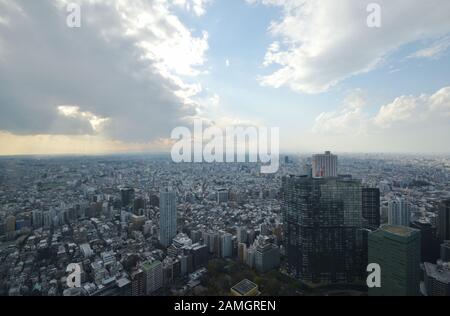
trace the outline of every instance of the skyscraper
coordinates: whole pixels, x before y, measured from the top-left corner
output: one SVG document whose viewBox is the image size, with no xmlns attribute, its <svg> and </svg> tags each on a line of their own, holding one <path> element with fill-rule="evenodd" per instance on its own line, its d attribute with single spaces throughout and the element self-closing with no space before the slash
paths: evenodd
<svg viewBox="0 0 450 316">
<path fill-rule="evenodd" d="M 224 258 L 228 258 L 232 256 L 232 235 L 228 233 L 226 233 L 221 236 L 221 257 Z"/>
<path fill-rule="evenodd" d="M 380 190 L 377 188 L 362 188 L 362 215 L 365 221 L 364 225 L 366 229 L 374 230 L 378 229 L 380 225 Z"/>
<path fill-rule="evenodd" d="M 375 263 L 380 265 L 381 269 L 381 287 L 369 289 L 369 294 L 375 296 L 419 296 L 420 282 L 421 239 L 419 230 L 403 226 L 386 225 L 369 234 L 368 248 L 369 252 L 369 263 Z"/>
<path fill-rule="evenodd" d="M 156 261 L 152 262 L 146 262 L 142 265 L 142 269 L 144 273 L 145 282 L 146 286 L 146 294 L 149 295 L 153 294 L 155 292 L 161 288 L 163 284 L 163 276 L 162 263 L 159 261 Z"/>
<path fill-rule="evenodd" d="M 176 198 L 176 193 L 169 188 L 166 188 L 160 192 L 160 242 L 162 246 L 167 247 L 171 244 L 173 239 L 177 233 L 177 221 Z"/>
<path fill-rule="evenodd" d="M 442 202 L 439 209 L 438 228 L 439 237 L 441 241 L 450 240 L 450 199 L 443 201 Z"/>
<path fill-rule="evenodd" d="M 247 231 L 246 227 L 240 227 L 238 228 L 237 229 L 237 237 L 238 243 L 242 243 L 246 244 L 248 240 Z"/>
<path fill-rule="evenodd" d="M 258 238 L 255 244 L 255 266 L 256 270 L 262 273 L 266 273 L 273 269 L 278 268 L 280 264 L 280 252 L 278 246 L 268 242 L 262 238 Z"/>
<path fill-rule="evenodd" d="M 285 246 L 289 269 L 292 274 L 303 280 L 316 283 L 321 282 L 331 283 L 340 282 L 349 282 L 362 277 L 365 271 L 363 253 L 363 242 L 362 193 L 361 182 L 350 178 L 313 178 L 306 176 L 285 176 L 282 181 L 283 203 L 283 211 L 285 230 Z"/>
<path fill-rule="evenodd" d="M 121 196 L 122 206 L 125 207 L 133 205 L 134 201 L 134 189 L 132 188 L 122 188 L 121 191 Z"/>
<path fill-rule="evenodd" d="M 445 241 L 444 243 L 440 245 L 440 259 L 444 262 L 450 262 L 450 241 Z"/>
<path fill-rule="evenodd" d="M 400 198 L 396 198 L 396 199 L 389 201 L 388 208 L 388 224 L 395 226 L 409 226 L 410 224 L 411 212 L 411 208 L 409 204 L 404 200 Z"/>
<path fill-rule="evenodd" d="M 140 269 L 133 271 L 130 276 L 131 278 L 131 295 L 134 296 L 143 296 L 146 294 L 145 287 L 146 287 L 145 278 L 144 272 Z"/>
<path fill-rule="evenodd" d="M 337 177 L 338 173 L 338 157 L 332 154 L 328 151 L 324 154 L 317 154 L 313 156 L 312 161 L 312 173 L 314 178 L 318 178 Z"/>
<path fill-rule="evenodd" d="M 427 296 L 450 296 L 450 268 L 442 262 L 438 262 L 438 264 L 433 264 L 425 261 L 424 266 L 424 290 L 425 290 L 423 294 Z"/>
<path fill-rule="evenodd" d="M 413 228 L 420 230 L 421 234 L 421 261 L 424 262 L 434 263 L 439 257 L 440 248 L 439 250 L 440 243 L 435 237 L 435 230 L 432 225 L 428 220 L 422 219 L 417 219 L 412 222 L 410 226 Z"/>
</svg>

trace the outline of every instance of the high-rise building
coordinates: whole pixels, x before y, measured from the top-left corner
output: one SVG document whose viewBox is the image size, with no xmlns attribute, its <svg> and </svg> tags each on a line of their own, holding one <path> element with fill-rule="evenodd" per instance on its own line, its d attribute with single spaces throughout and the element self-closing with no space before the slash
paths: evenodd
<svg viewBox="0 0 450 316">
<path fill-rule="evenodd" d="M 167 247 L 171 244 L 173 239 L 177 233 L 177 220 L 176 197 L 176 193 L 169 188 L 160 191 L 160 242 L 162 246 Z"/>
<path fill-rule="evenodd" d="M 296 277 L 308 282 L 321 283 L 350 282 L 356 279 L 361 279 L 365 273 L 363 246 L 362 187 L 360 181 L 349 177 L 335 178 L 313 178 L 306 176 L 285 176 L 282 181 L 283 203 L 282 207 L 285 229 L 285 249 L 290 272 Z"/>
<path fill-rule="evenodd" d="M 146 293 L 146 289 L 145 291 L 146 286 L 146 282 L 145 277 L 143 270 L 139 269 L 133 271 L 130 276 L 131 278 L 131 295 L 134 296 L 144 296 Z"/>
<path fill-rule="evenodd" d="M 254 246 L 250 246 L 249 248 L 248 246 L 245 257 L 246 261 L 245 260 L 246 265 L 247 265 L 251 268 L 253 268 L 255 264 L 255 254 L 256 250 Z"/>
<path fill-rule="evenodd" d="M 245 263 L 246 261 L 246 257 L 247 247 L 245 243 L 239 243 L 238 246 L 238 258 L 240 263 Z"/>
<path fill-rule="evenodd" d="M 230 258 L 232 255 L 232 235 L 228 233 L 226 233 L 221 236 L 221 257 L 224 258 Z"/>
<path fill-rule="evenodd" d="M 7 234 L 10 233 L 12 233 L 16 231 L 16 217 L 12 215 L 6 218 L 5 226 L 5 230 Z"/>
<path fill-rule="evenodd" d="M 362 188 L 362 215 L 365 221 L 364 225 L 366 229 L 374 230 L 378 229 L 380 225 L 380 190 L 377 188 Z"/>
<path fill-rule="evenodd" d="M 246 244 L 248 240 L 247 233 L 247 229 L 244 227 L 239 227 L 237 230 L 237 237 L 238 243 L 242 243 Z"/>
<path fill-rule="evenodd" d="M 443 201 L 442 202 L 439 209 L 438 226 L 438 231 L 439 237 L 441 241 L 450 240 L 450 199 Z"/>
<path fill-rule="evenodd" d="M 124 207 L 133 206 L 134 204 L 134 194 L 135 192 L 133 188 L 123 188 L 119 191 L 121 191 L 121 196 L 122 206 Z"/>
<path fill-rule="evenodd" d="M 368 248 L 369 254 L 369 263 L 375 263 L 380 265 L 381 269 L 381 288 L 369 288 L 369 294 L 375 296 L 419 296 L 420 282 L 421 239 L 419 230 L 404 226 L 386 225 L 369 234 Z"/>
<path fill-rule="evenodd" d="M 264 238 L 260 238 L 254 243 L 256 244 L 255 257 L 255 267 L 258 272 L 265 273 L 270 271 L 279 267 L 280 263 L 280 252 L 278 246 L 268 242 Z"/>
<path fill-rule="evenodd" d="M 438 262 L 438 264 L 434 264 L 426 262 L 424 264 L 424 295 L 429 296 L 450 296 L 450 267 L 442 262 Z"/>
<path fill-rule="evenodd" d="M 389 201 L 388 208 L 388 224 L 395 226 L 409 226 L 411 217 L 411 207 L 409 203 L 404 200 L 400 198 L 396 198 L 396 199 Z"/>
<path fill-rule="evenodd" d="M 32 213 L 32 225 L 34 229 L 39 228 L 43 226 L 43 215 L 42 211 L 38 210 L 33 210 Z"/>
<path fill-rule="evenodd" d="M 217 192 L 217 201 L 219 204 L 224 203 L 228 203 L 229 197 L 229 191 L 226 189 L 219 189 Z"/>
<path fill-rule="evenodd" d="M 193 262 L 193 270 L 197 270 L 205 266 L 207 262 L 208 258 L 208 252 L 207 247 L 206 245 L 194 244 L 191 249 L 191 253 Z"/>
<path fill-rule="evenodd" d="M 435 230 L 430 222 L 424 219 L 417 219 L 412 222 L 410 226 L 413 228 L 420 230 L 421 234 L 421 262 L 426 262 L 433 263 L 437 261 L 439 257 L 439 241 L 435 237 Z"/>
<path fill-rule="evenodd" d="M 144 275 L 146 287 L 146 294 L 149 295 L 153 294 L 155 292 L 161 288 L 163 284 L 163 274 L 162 263 L 159 261 L 155 261 L 151 262 L 146 262 L 142 264 L 142 270 L 144 271 Z"/>
<path fill-rule="evenodd" d="M 440 247 L 440 259 L 444 262 L 450 262 L 450 241 L 445 241 Z"/>
<path fill-rule="evenodd" d="M 314 178 L 320 178 L 337 177 L 338 173 L 338 157 L 332 154 L 328 151 L 323 154 L 317 154 L 312 157 L 312 173 Z"/>
</svg>

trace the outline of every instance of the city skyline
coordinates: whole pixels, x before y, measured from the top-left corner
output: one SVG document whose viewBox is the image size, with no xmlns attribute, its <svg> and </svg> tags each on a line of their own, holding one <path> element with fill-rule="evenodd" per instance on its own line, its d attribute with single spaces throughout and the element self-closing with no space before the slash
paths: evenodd
<svg viewBox="0 0 450 316">
<path fill-rule="evenodd" d="M 0 155 L 97 154 L 153 152 L 170 152 L 170 132 L 178 126 L 189 126 L 193 119 L 201 118 L 213 126 L 263 126 L 280 128 L 280 148 L 282 152 L 322 152 L 325 147 L 337 153 L 450 153 L 444 144 L 450 143 L 450 79 L 448 74 L 450 38 L 450 4 L 445 0 L 396 2 L 384 0 L 376 1 L 380 8 L 381 26 L 373 28 L 367 24 L 369 1 L 346 0 L 339 3 L 306 0 L 266 1 L 250 0 L 220 1 L 216 0 L 94 1 L 51 0 L 38 5 L 27 1 L 0 1 Z M 81 28 L 70 28 L 67 24 L 67 5 L 71 3 L 81 4 Z"/>
</svg>

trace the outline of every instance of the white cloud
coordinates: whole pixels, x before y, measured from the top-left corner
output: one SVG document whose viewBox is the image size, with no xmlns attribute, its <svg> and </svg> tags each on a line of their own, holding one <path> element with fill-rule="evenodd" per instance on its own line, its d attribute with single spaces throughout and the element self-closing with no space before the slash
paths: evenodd
<svg viewBox="0 0 450 316">
<path fill-rule="evenodd" d="M 226 59 L 225 62 L 226 67 L 230 67 L 230 63 L 229 59 Z"/>
<path fill-rule="evenodd" d="M 340 110 L 329 112 L 324 112 L 318 115 L 312 130 L 316 133 L 334 133 L 348 135 L 363 132 L 379 132 L 383 130 L 388 131 L 398 128 L 409 131 L 440 125 L 446 126 L 450 129 L 449 118 L 450 120 L 450 87 L 445 87 L 430 95 L 423 94 L 418 96 L 400 96 L 388 104 L 381 106 L 376 115 L 371 116 L 365 111 L 366 103 L 366 98 L 361 90 L 355 90 L 347 96 Z"/>
<path fill-rule="evenodd" d="M 172 3 L 177 6 L 181 7 L 187 10 L 188 11 L 193 11 L 197 16 L 201 16 L 205 14 L 206 12 L 206 5 L 212 0 L 172 0 Z"/>
<path fill-rule="evenodd" d="M 402 96 L 395 99 L 392 103 L 382 106 L 379 112 L 373 120 L 375 126 L 382 128 L 389 128 L 398 124 L 402 124 L 407 127 L 413 128 L 428 127 L 442 124 L 450 126 L 450 87 L 444 87 L 432 95 L 431 96 L 424 94 L 417 97 L 413 96 Z"/>
<path fill-rule="evenodd" d="M 84 120 L 88 121 L 92 128 L 95 132 L 100 132 L 102 128 L 109 120 L 108 118 L 102 118 L 90 112 L 86 112 L 80 111 L 80 106 L 66 105 L 61 105 L 56 108 L 60 114 L 66 117 Z"/>
<path fill-rule="evenodd" d="M 335 111 L 322 113 L 316 118 L 315 123 L 312 129 L 312 133 L 323 134 L 340 134 L 344 135 L 355 134 L 362 134 L 366 132 L 367 123 L 367 117 L 364 112 L 364 108 L 366 105 L 366 98 L 363 91 L 358 89 L 349 93 L 345 99 L 342 107 Z"/>
<path fill-rule="evenodd" d="M 433 43 L 431 46 L 421 49 L 407 57 L 412 58 L 418 58 L 437 59 L 441 57 L 444 53 L 450 46 L 450 37 L 446 37 Z"/>
<path fill-rule="evenodd" d="M 314 126 L 299 145 L 309 150 L 317 151 L 324 147 L 330 147 L 337 151 L 380 152 L 444 153 L 449 151 L 450 135 L 450 87 L 444 87 L 430 95 L 424 94 L 416 96 L 400 96 L 391 102 L 380 107 L 375 114 L 369 114 L 373 112 L 366 102 L 354 102 L 362 95 L 359 91 L 351 93 L 339 110 L 321 113 L 316 119 Z"/>
<path fill-rule="evenodd" d="M 352 76 L 373 70 L 391 53 L 406 44 L 418 41 L 442 37 L 450 32 L 450 20 L 448 14 L 450 10 L 450 2 L 443 0 L 424 1 L 420 0 L 378 0 L 382 10 L 382 28 L 369 28 L 366 23 L 368 15 L 367 5 L 373 1 L 366 0 L 360 1 L 349 0 L 331 1 L 301 0 L 246 0 L 252 4 L 259 3 L 281 7 L 283 12 L 280 20 L 271 22 L 269 31 L 277 40 L 269 47 L 263 63 L 266 66 L 273 65 L 278 66 L 277 70 L 260 78 L 261 84 L 273 87 L 287 86 L 296 91 L 306 93 L 318 93 L 326 91 L 340 82 Z"/>
</svg>

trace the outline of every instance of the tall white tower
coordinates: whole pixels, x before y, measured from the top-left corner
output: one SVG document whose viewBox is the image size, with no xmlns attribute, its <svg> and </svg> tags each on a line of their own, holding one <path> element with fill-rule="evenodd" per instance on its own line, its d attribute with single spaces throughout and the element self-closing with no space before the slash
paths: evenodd
<svg viewBox="0 0 450 316">
<path fill-rule="evenodd" d="M 315 178 L 319 178 L 338 177 L 338 157 L 332 154 L 328 150 L 325 154 L 321 154 L 313 155 L 312 162 L 312 176 Z"/>
<path fill-rule="evenodd" d="M 388 223 L 391 225 L 400 226 L 404 226 L 409 227 L 410 223 L 411 213 L 411 208 L 409 204 L 402 199 L 398 198 L 388 202 Z"/>
<path fill-rule="evenodd" d="M 177 221 L 176 198 L 176 193 L 170 188 L 166 188 L 160 192 L 160 242 L 162 246 L 167 247 L 171 244 L 173 239 L 177 233 Z"/>
</svg>

